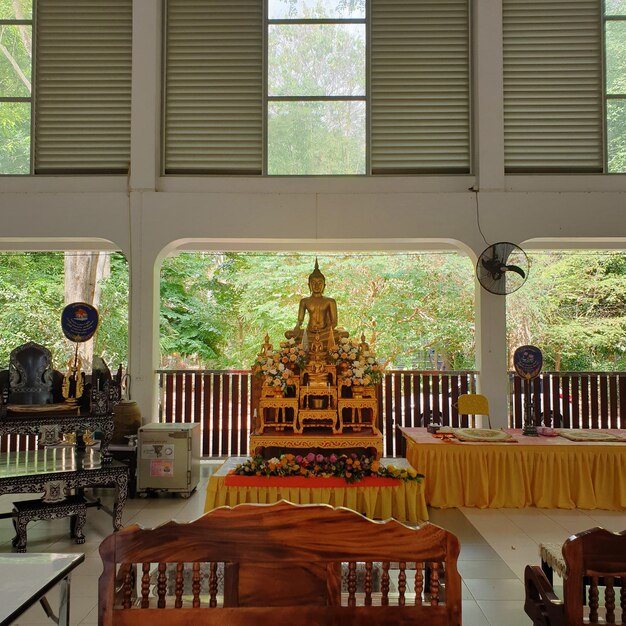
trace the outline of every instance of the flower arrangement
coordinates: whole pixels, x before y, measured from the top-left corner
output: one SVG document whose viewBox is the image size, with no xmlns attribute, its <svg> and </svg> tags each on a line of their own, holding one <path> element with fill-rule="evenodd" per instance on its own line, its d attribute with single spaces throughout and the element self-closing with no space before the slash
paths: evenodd
<svg viewBox="0 0 626 626">
<path fill-rule="evenodd" d="M 294 374 L 294 367 L 303 367 L 306 361 L 306 354 L 301 346 L 296 345 L 295 340 L 291 338 L 289 341 L 281 342 L 279 351 L 268 350 L 264 353 L 257 356 L 252 368 L 253 374 L 264 378 L 264 383 L 273 388 L 284 390 L 289 384 L 290 379 Z"/>
<path fill-rule="evenodd" d="M 289 367 L 296 367 L 300 369 L 304 368 L 306 364 L 306 353 L 301 344 L 296 344 L 295 338 L 290 338 L 289 340 L 280 343 L 280 349 L 278 354 L 280 362 Z"/>
<path fill-rule="evenodd" d="M 366 477 L 378 477 L 395 478 L 403 480 L 421 480 L 424 476 L 417 473 L 412 467 L 406 468 L 398 468 L 391 464 L 384 466 L 373 456 L 352 454 L 346 455 L 331 454 L 327 456 L 310 452 L 305 455 L 284 454 L 277 458 L 266 460 L 259 456 L 255 456 L 236 466 L 229 474 L 248 476 L 286 477 L 290 476 L 307 477 L 342 477 L 349 483 L 357 482 Z"/>
<path fill-rule="evenodd" d="M 383 368 L 377 361 L 375 355 L 366 343 L 359 344 L 355 341 L 344 337 L 340 341 L 335 350 L 329 353 L 329 359 L 337 365 L 339 370 L 339 376 L 343 385 L 348 386 L 360 385 L 365 386 L 381 383 Z"/>
</svg>

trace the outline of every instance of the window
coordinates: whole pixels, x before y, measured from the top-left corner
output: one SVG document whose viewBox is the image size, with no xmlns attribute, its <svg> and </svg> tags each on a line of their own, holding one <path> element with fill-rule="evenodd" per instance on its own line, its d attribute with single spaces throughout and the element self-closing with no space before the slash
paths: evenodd
<svg viewBox="0 0 626 626">
<path fill-rule="evenodd" d="M 229 0 L 167 0 L 164 56 L 163 165 L 164 174 L 243 175 L 323 175 L 453 174 L 470 172 L 469 0 Z"/>
<path fill-rule="evenodd" d="M 603 172 L 602 119 L 602 61 L 600 0 L 503 0 L 503 31 L 505 170 L 509 173 L 553 173 L 566 172 L 599 173 Z"/>
<path fill-rule="evenodd" d="M 30 174 L 127 173 L 130 156 L 131 51 L 132 37 L 132 0 L 37 0 L 33 16 L 33 0 L 0 0 L 0 174 Z M 31 75 L 36 84 L 31 86 Z M 36 49 L 31 46 L 35 38 Z"/>
<path fill-rule="evenodd" d="M 366 41 L 365 0 L 339 3 L 335 0 L 298 0 L 292 3 L 285 0 L 269 0 L 267 27 L 267 173 L 279 175 L 315 175 L 364 174 L 366 170 Z"/>
<path fill-rule="evenodd" d="M 605 46 L 605 89 L 607 172 L 612 173 L 626 173 L 626 0 L 605 0 L 604 30 Z"/>
<path fill-rule="evenodd" d="M 33 32 L 32 9 L 32 0 L 0 0 L 0 174 L 28 174 L 30 170 L 31 105 L 32 89 L 32 36 Z"/>
</svg>

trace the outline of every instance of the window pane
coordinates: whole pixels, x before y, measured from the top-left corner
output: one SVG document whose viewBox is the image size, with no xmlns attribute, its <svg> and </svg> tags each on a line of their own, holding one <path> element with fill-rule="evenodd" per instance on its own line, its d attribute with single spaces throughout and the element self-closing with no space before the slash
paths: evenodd
<svg viewBox="0 0 626 626">
<path fill-rule="evenodd" d="M 365 25 L 275 25 L 269 27 L 268 44 L 268 88 L 270 96 L 296 95 L 301 96 L 329 96 L 358 95 L 365 95 Z"/>
<path fill-rule="evenodd" d="M 606 88 L 608 94 L 626 94 L 626 21 L 606 22 Z"/>
<path fill-rule="evenodd" d="M 626 0 L 605 0 L 605 15 L 626 15 Z"/>
<path fill-rule="evenodd" d="M 0 102 L 0 174 L 30 174 L 30 103 Z"/>
<path fill-rule="evenodd" d="M 270 102 L 268 108 L 268 173 L 272 175 L 348 175 L 365 174 L 365 102 Z"/>
<path fill-rule="evenodd" d="M 339 18 L 365 19 L 365 0 L 269 0 L 268 7 L 268 13 L 269 19 L 283 19 L 324 18 L 328 19 Z"/>
<path fill-rule="evenodd" d="M 4 24 L 0 29 L 0 45 L 2 46 L 0 56 L 0 97 L 30 97 L 31 89 L 31 56 L 32 27 L 24 25 L 9 26 Z"/>
<path fill-rule="evenodd" d="M 32 18 L 32 0 L 0 0 L 0 19 L 15 19 L 19 20 Z"/>
<path fill-rule="evenodd" d="M 607 101 L 607 131 L 608 171 L 611 173 L 626 173 L 626 99 L 622 100 L 612 99 Z"/>
</svg>

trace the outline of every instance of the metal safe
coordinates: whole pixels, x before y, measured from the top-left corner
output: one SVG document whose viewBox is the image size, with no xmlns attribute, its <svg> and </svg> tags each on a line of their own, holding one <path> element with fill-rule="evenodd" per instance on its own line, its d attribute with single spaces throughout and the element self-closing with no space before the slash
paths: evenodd
<svg viewBox="0 0 626 626">
<path fill-rule="evenodd" d="M 200 475 L 200 423 L 151 423 L 140 427 L 138 431 L 137 454 L 137 494 L 144 495 L 151 491 L 161 491 L 177 493 L 186 498 L 197 488 Z"/>
</svg>

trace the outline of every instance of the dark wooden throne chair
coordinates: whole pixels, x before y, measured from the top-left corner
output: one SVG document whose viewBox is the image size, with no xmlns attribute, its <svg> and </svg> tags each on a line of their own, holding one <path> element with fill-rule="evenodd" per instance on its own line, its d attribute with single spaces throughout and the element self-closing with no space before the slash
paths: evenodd
<svg viewBox="0 0 626 626">
<path fill-rule="evenodd" d="M 8 390 L 8 404 L 49 404 L 62 401 L 61 387 L 63 378 L 61 373 L 53 369 L 51 353 L 47 348 L 34 342 L 28 342 L 12 350 L 10 355 L 9 368 L 0 372 L 0 388 Z"/>
</svg>

